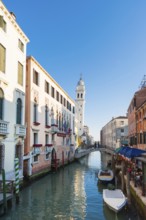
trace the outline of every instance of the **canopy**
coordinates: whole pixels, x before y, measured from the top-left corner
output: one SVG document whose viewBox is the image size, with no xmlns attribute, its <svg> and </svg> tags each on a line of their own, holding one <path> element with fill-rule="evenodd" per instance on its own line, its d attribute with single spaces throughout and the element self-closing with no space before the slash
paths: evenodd
<svg viewBox="0 0 146 220">
<path fill-rule="evenodd" d="M 125 146 L 121 147 L 121 149 L 117 152 L 120 154 L 124 156 L 125 156 L 125 155 L 131 148 L 128 146 Z"/>
<path fill-rule="evenodd" d="M 129 158 L 132 159 L 130 158 L 141 156 L 142 153 L 146 153 L 146 151 L 144 150 L 139 149 L 135 148 L 132 148 L 130 149 L 126 152 L 125 157 Z"/>
<path fill-rule="evenodd" d="M 130 159 L 134 157 L 137 157 L 142 155 L 140 154 L 146 153 L 146 151 L 144 150 L 140 150 L 142 149 L 135 148 L 128 146 L 124 146 L 119 148 L 118 148 L 114 151 L 117 153 L 124 156 L 125 157 L 129 158 Z"/>
</svg>

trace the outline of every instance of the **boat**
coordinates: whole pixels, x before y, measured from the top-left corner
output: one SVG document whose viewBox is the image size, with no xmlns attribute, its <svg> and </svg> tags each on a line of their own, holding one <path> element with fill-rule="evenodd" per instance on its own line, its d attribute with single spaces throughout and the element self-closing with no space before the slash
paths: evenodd
<svg viewBox="0 0 146 220">
<path fill-rule="evenodd" d="M 109 169 L 110 170 L 99 170 L 98 175 L 98 179 L 103 182 L 109 182 L 113 180 L 114 176 L 113 171 Z"/>
<path fill-rule="evenodd" d="M 103 199 L 107 206 L 112 210 L 117 213 L 118 212 L 126 205 L 127 201 L 127 199 L 123 193 L 122 190 L 118 189 L 112 190 L 107 189 L 103 189 Z"/>
</svg>

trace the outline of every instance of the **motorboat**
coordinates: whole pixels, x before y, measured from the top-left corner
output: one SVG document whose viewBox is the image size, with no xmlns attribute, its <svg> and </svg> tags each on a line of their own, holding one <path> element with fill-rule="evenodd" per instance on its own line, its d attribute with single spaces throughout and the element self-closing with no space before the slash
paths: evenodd
<svg viewBox="0 0 146 220">
<path fill-rule="evenodd" d="M 98 175 L 98 179 L 103 182 L 109 182 L 113 180 L 114 176 L 113 171 L 109 169 L 110 170 L 99 170 Z"/>
<path fill-rule="evenodd" d="M 103 199 L 107 206 L 112 210 L 117 213 L 118 212 L 126 205 L 127 201 L 127 199 L 123 193 L 122 190 L 118 189 L 111 190 L 107 189 L 103 189 Z"/>
</svg>

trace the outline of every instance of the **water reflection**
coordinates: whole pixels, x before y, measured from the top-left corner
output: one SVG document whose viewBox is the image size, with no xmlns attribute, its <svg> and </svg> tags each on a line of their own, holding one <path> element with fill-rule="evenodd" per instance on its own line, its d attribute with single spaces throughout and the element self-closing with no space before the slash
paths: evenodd
<svg viewBox="0 0 146 220">
<path fill-rule="evenodd" d="M 71 164 L 63 169 L 62 167 L 58 172 L 49 174 L 45 177 L 35 182 L 30 186 L 21 191 L 20 196 L 20 204 L 13 207 L 13 209 L 9 211 L 7 215 L 0 218 L 3 220 L 53 220 L 55 219 L 60 220 L 115 220 L 113 219 L 122 220 L 129 220 L 131 219 L 138 220 L 137 216 L 133 218 L 132 212 L 128 210 L 124 210 L 116 216 L 114 212 L 112 211 L 103 203 L 102 192 L 104 186 L 98 184 L 97 175 L 98 170 L 107 162 L 103 154 L 102 157 L 99 152 L 93 152 L 87 157 L 83 158 L 80 162 L 76 162 Z"/>
</svg>

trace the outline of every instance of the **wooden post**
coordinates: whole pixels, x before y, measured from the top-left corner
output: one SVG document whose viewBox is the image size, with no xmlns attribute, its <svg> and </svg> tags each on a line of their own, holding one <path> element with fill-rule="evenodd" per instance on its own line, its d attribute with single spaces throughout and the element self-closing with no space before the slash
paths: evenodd
<svg viewBox="0 0 146 220">
<path fill-rule="evenodd" d="M 121 165 L 121 176 L 122 174 L 121 179 L 121 186 L 123 192 L 124 190 L 124 185 L 125 187 L 124 180 L 125 168 L 125 164 L 124 160 L 122 160 Z"/>
<path fill-rule="evenodd" d="M 128 170 L 126 173 L 126 178 L 127 176 L 126 181 L 126 188 L 128 200 L 128 204 L 131 205 L 131 201 L 130 188 L 130 174 Z"/>
<path fill-rule="evenodd" d="M 19 159 L 17 158 L 15 158 L 15 187 L 16 199 L 16 203 L 19 203 Z"/>
<path fill-rule="evenodd" d="M 143 179 L 142 180 L 142 196 L 146 196 L 146 163 L 142 162 L 142 173 L 143 171 L 142 175 Z"/>
<path fill-rule="evenodd" d="M 58 166 L 57 165 L 57 161 L 56 152 L 55 155 L 55 170 L 57 171 Z"/>
<path fill-rule="evenodd" d="M 7 211 L 7 204 L 6 191 L 6 186 L 5 175 L 5 171 L 6 170 L 2 169 L 2 174 L 3 188 L 3 195 L 4 209 L 4 213 L 8 212 Z"/>
<path fill-rule="evenodd" d="M 64 151 L 62 151 L 62 165 L 64 168 Z"/>
</svg>

